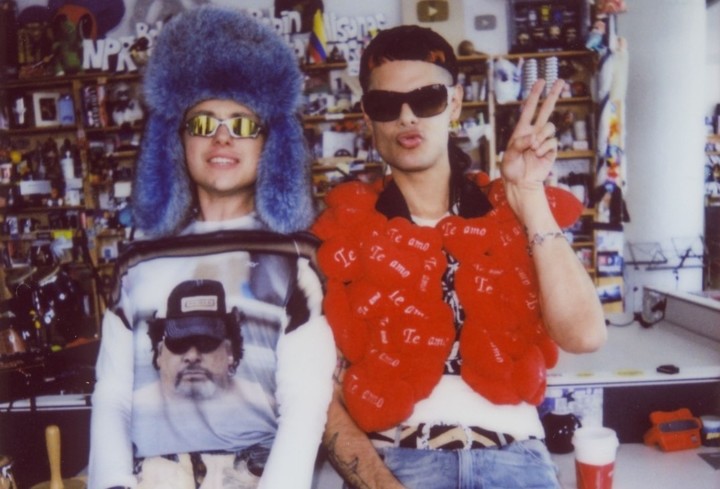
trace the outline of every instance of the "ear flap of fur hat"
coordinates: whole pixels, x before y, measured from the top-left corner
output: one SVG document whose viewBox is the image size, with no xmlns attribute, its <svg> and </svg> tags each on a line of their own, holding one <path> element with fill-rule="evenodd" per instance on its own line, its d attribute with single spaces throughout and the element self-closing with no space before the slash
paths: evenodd
<svg viewBox="0 0 720 489">
<path fill-rule="evenodd" d="M 186 171 L 181 131 L 186 111 L 199 102 L 210 99 L 228 99 L 246 106 L 257 114 L 266 130 L 264 146 L 258 169 L 255 202 L 258 216 L 270 229 L 280 232 L 292 232 L 307 228 L 314 218 L 314 203 L 311 193 L 309 160 L 301 125 L 297 117 L 302 79 L 297 60 L 291 48 L 271 29 L 237 10 L 212 6 L 204 6 L 187 11 L 172 19 L 163 29 L 154 47 L 143 81 L 144 96 L 149 113 L 138 162 L 133 190 L 133 212 L 137 227 L 149 235 L 160 236 L 176 233 L 191 219 L 194 205 L 193 185 Z"/>
</svg>

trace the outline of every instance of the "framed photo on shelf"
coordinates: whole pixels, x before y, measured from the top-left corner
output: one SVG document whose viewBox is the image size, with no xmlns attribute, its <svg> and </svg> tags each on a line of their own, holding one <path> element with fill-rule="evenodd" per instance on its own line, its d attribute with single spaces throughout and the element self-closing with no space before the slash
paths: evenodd
<svg viewBox="0 0 720 489">
<path fill-rule="evenodd" d="M 58 102 L 60 94 L 56 92 L 35 92 L 33 95 L 33 109 L 35 125 L 37 127 L 44 127 L 60 125 Z"/>
</svg>

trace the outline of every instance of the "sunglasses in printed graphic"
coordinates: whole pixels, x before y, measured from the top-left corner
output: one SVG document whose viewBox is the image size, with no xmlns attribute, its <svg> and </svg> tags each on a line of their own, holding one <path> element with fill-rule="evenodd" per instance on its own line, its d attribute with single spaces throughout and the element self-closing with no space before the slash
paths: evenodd
<svg viewBox="0 0 720 489">
<path fill-rule="evenodd" d="M 240 116 L 222 120 L 207 114 L 197 114 L 186 121 L 185 126 L 188 133 L 193 136 L 208 137 L 213 137 L 216 133 L 220 126 L 226 126 L 232 138 L 257 138 L 264 129 L 257 121 L 245 116 Z"/>
<path fill-rule="evenodd" d="M 364 111 L 371 120 L 379 122 L 389 122 L 397 119 L 400 115 L 403 104 L 408 104 L 415 115 L 422 118 L 428 118 L 442 113 L 448 107 L 448 88 L 453 88 L 442 84 L 432 84 L 407 92 L 400 92 L 377 90 L 371 90 L 362 96 L 362 104 Z"/>
<path fill-rule="evenodd" d="M 196 348 L 199 353 L 209 353 L 214 351 L 219 347 L 223 340 L 217 338 L 206 336 L 197 336 L 192 336 L 176 339 L 166 337 L 163 342 L 170 352 L 179 355 L 187 353 L 192 347 Z"/>
</svg>

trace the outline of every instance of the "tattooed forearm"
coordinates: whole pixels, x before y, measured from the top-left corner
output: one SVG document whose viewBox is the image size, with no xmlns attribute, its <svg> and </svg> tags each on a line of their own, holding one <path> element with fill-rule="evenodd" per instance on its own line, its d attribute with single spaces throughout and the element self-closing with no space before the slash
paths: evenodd
<svg viewBox="0 0 720 489">
<path fill-rule="evenodd" d="M 328 456 L 331 463 L 343 477 L 346 483 L 355 489 L 371 489 L 371 487 L 367 482 L 366 483 L 358 472 L 358 467 L 360 462 L 358 457 L 355 457 L 348 461 L 344 461 L 340 456 L 336 450 L 336 445 L 339 434 L 334 432 L 327 444 Z"/>
<path fill-rule="evenodd" d="M 339 354 L 337 359 L 336 366 L 333 375 L 333 379 L 338 386 L 342 384 L 345 372 L 349 365 L 346 359 Z"/>
<path fill-rule="evenodd" d="M 355 489 L 402 489 L 402 486 L 386 466 L 365 432 L 360 429 L 346 410 L 343 400 L 342 387 L 342 382 L 348 363 L 339 352 L 337 366 L 334 376 L 335 382 L 334 395 L 328 410 L 328 417 L 323 440 L 329 461 L 348 485 Z"/>
</svg>

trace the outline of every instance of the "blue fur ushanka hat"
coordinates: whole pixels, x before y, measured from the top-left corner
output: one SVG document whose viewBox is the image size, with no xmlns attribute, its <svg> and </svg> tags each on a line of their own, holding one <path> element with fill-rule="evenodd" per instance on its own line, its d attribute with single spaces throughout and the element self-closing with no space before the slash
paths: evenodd
<svg viewBox="0 0 720 489">
<path fill-rule="evenodd" d="M 197 103 L 209 99 L 229 99 L 247 106 L 259 116 L 265 129 L 265 142 L 258 168 L 255 203 L 258 216 L 271 230 L 286 233 L 308 228 L 314 217 L 314 204 L 311 192 L 309 158 L 301 125 L 297 115 L 303 78 L 295 54 L 276 32 L 241 12 L 227 8 L 204 6 L 182 13 L 166 24 L 156 41 L 143 80 L 144 99 L 148 113 L 133 185 L 132 205 L 135 225 L 148 236 L 166 236 L 178 232 L 194 217 L 195 189 L 186 169 L 181 129 L 186 111 Z"/>
</svg>

